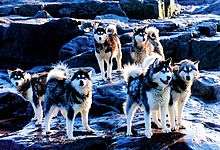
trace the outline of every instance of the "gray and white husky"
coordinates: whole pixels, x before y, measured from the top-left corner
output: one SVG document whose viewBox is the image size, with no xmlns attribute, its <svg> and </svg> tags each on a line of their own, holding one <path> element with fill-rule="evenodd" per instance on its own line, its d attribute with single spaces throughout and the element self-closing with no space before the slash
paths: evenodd
<svg viewBox="0 0 220 150">
<path fill-rule="evenodd" d="M 171 84 L 171 95 L 169 103 L 169 109 L 171 129 L 174 130 L 178 129 L 185 128 L 182 124 L 182 115 L 184 107 L 189 98 L 191 94 L 191 87 L 195 79 L 197 79 L 199 76 L 199 72 L 198 67 L 199 61 L 193 62 L 189 60 L 183 60 L 176 64 L 174 71 L 174 73 Z M 176 120 L 177 122 L 174 121 Z"/>
<path fill-rule="evenodd" d="M 8 72 L 9 78 L 11 82 L 22 95 L 26 100 L 30 102 L 33 108 L 34 112 L 34 118 L 31 120 L 36 120 L 35 124 L 38 125 L 40 125 L 42 121 L 43 115 L 43 111 L 41 102 L 42 102 L 45 91 L 45 86 L 46 82 L 47 74 L 46 72 L 42 73 L 37 73 L 32 75 L 25 71 L 21 69 L 18 68 L 14 70 L 8 70 Z"/>
<path fill-rule="evenodd" d="M 106 81 L 104 63 L 108 64 L 107 65 L 107 78 L 110 79 L 112 78 L 112 72 L 113 58 L 116 58 L 117 66 L 117 70 L 121 70 L 122 66 L 121 65 L 122 54 L 121 49 L 121 45 L 120 40 L 117 34 L 117 31 L 115 26 L 111 24 L 107 25 L 101 23 L 96 27 L 94 29 L 94 37 L 96 49 L 95 54 L 96 57 L 100 68 L 102 78 Z"/>
<path fill-rule="evenodd" d="M 48 74 L 46 91 L 45 96 L 45 128 L 46 132 L 50 132 L 50 124 L 53 117 L 57 115 L 58 111 L 61 111 L 62 115 L 66 118 L 66 130 L 68 138 L 71 139 L 73 138 L 73 128 L 75 116 L 80 112 L 82 117 L 82 123 L 87 130 L 93 131 L 88 124 L 88 118 L 89 112 L 92 102 L 92 82 L 90 76 L 88 72 L 80 69 L 74 72 L 72 76 L 70 73 L 70 69 L 65 65 L 63 64 L 59 64 L 53 68 Z"/>
<path fill-rule="evenodd" d="M 156 115 L 160 108 L 161 111 L 161 116 L 162 128 L 163 132 L 170 132 L 166 125 L 166 114 L 168 114 L 168 105 L 170 98 L 170 83 L 172 76 L 171 59 L 163 60 L 159 60 L 157 57 L 152 64 L 145 70 L 141 68 L 134 68 L 133 66 L 129 69 L 125 68 L 124 76 L 127 81 L 127 86 L 128 98 L 124 106 L 124 110 L 127 117 L 127 135 L 132 135 L 131 128 L 132 124 L 132 120 L 134 116 L 136 109 L 140 107 L 144 109 L 145 129 L 145 135 L 150 139 L 152 135 L 151 122 L 151 114 L 153 114 L 153 120 L 156 124 L 160 124 Z"/>
<path fill-rule="evenodd" d="M 133 39 L 133 47 L 131 55 L 135 64 L 138 65 L 142 65 L 143 61 L 144 63 L 145 58 L 149 57 L 149 56 L 157 54 L 158 55 L 162 58 L 164 59 L 164 55 L 163 48 L 160 42 L 159 34 L 159 30 L 157 28 L 153 27 L 144 27 L 140 28 L 135 28 L 133 32 L 134 32 Z"/>
</svg>

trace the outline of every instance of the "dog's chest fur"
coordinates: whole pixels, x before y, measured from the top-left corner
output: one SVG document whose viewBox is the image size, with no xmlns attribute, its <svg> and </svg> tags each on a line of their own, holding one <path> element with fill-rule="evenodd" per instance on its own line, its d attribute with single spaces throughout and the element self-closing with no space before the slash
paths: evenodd
<svg viewBox="0 0 220 150">
<path fill-rule="evenodd" d="M 151 89 L 150 91 L 146 91 L 146 94 L 148 99 L 148 103 L 150 107 L 150 109 L 158 109 L 159 107 L 159 106 L 163 105 L 168 104 L 168 103 L 170 99 L 170 88 L 169 86 L 165 88 L 160 90 L 156 89 Z"/>
<path fill-rule="evenodd" d="M 105 55 L 108 55 L 110 54 L 110 56 L 116 57 L 117 53 L 119 52 L 120 44 L 119 37 L 118 39 L 117 35 L 109 35 L 109 37 L 107 39 L 103 44 L 95 42 L 96 49 L 96 53 L 100 55 L 104 60 L 105 57 L 109 57 L 107 56 Z"/>
</svg>

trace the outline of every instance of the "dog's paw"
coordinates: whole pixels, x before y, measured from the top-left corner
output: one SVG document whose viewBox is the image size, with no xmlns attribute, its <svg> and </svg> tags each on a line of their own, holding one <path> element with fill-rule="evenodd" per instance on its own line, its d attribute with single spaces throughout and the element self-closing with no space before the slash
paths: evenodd
<svg viewBox="0 0 220 150">
<path fill-rule="evenodd" d="M 172 131 L 168 128 L 163 128 L 162 131 L 164 133 L 168 133 Z"/>
<path fill-rule="evenodd" d="M 90 132 L 95 133 L 95 130 L 89 127 L 86 129 L 89 133 Z"/>
<path fill-rule="evenodd" d="M 128 132 L 127 131 L 126 136 L 132 136 L 133 135 L 132 132 Z"/>
<path fill-rule="evenodd" d="M 178 129 L 186 129 L 186 127 L 182 125 L 178 125 Z"/>
<path fill-rule="evenodd" d="M 34 117 L 30 120 L 34 122 L 38 120 L 36 119 L 38 118 Z"/>
<path fill-rule="evenodd" d="M 147 131 L 149 130 L 145 131 L 145 135 L 147 138 L 151 138 L 152 134 L 153 135 L 152 131 Z"/>
</svg>

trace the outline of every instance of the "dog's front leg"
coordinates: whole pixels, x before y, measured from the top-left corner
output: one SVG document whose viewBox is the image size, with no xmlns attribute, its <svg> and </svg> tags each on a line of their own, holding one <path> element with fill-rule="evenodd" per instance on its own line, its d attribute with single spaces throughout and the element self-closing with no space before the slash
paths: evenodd
<svg viewBox="0 0 220 150">
<path fill-rule="evenodd" d="M 183 101 L 179 100 L 178 102 L 178 106 L 177 110 L 178 108 L 177 112 L 178 111 L 177 115 L 178 113 L 177 118 L 177 125 L 179 129 L 185 129 L 185 128 L 182 124 L 182 116 L 183 110 L 185 103 Z"/>
<path fill-rule="evenodd" d="M 106 61 L 107 65 L 107 77 L 110 81 L 112 77 L 112 57 L 109 57 L 109 60 Z"/>
<path fill-rule="evenodd" d="M 167 128 L 166 123 L 166 116 L 168 113 L 168 106 L 167 105 L 159 107 L 161 108 L 161 117 L 162 127 L 162 131 L 166 133 L 170 132 L 169 128 Z"/>
<path fill-rule="evenodd" d="M 144 112 L 145 126 L 145 135 L 147 138 L 151 138 L 152 134 L 153 135 L 151 127 L 151 116 L 150 118 L 151 112 L 150 114 L 149 108 L 144 107 Z"/>
<path fill-rule="evenodd" d="M 171 130 L 174 131 L 176 130 L 175 115 L 176 115 L 175 110 L 175 105 L 173 104 L 171 105 L 169 105 L 169 114 L 170 122 Z"/>
<path fill-rule="evenodd" d="M 42 105 L 39 103 L 36 108 L 36 112 L 37 120 L 35 124 L 37 125 L 41 125 L 43 117 L 43 112 Z"/>
<path fill-rule="evenodd" d="M 104 59 L 102 59 L 100 55 L 96 53 L 97 54 L 95 54 L 98 62 L 101 73 L 102 79 L 105 80 L 106 80 L 105 76 L 104 63 Z"/>
<path fill-rule="evenodd" d="M 85 110 L 83 110 L 81 114 L 82 119 L 82 123 L 85 129 L 91 132 L 96 132 L 91 128 L 90 127 L 88 121 L 88 119 L 89 111 Z"/>
</svg>

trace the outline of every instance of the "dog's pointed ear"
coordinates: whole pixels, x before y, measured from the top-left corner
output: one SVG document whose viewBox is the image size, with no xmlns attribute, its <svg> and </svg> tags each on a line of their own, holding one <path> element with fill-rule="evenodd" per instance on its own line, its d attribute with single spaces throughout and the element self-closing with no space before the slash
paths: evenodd
<svg viewBox="0 0 220 150">
<path fill-rule="evenodd" d="M 96 21 L 92 22 L 91 21 L 91 25 L 93 26 L 93 29 L 97 29 L 98 25 L 99 27 L 100 22 Z"/>
<path fill-rule="evenodd" d="M 196 68 L 198 69 L 198 64 L 199 66 L 200 61 L 195 61 L 193 62 Z"/>
<path fill-rule="evenodd" d="M 168 65 L 170 66 L 172 62 L 172 58 L 170 57 L 166 60 L 165 60 Z"/>
<path fill-rule="evenodd" d="M 159 62 L 159 60 L 160 59 L 156 58 L 153 63 L 153 66 L 154 68 L 158 66 Z"/>
<path fill-rule="evenodd" d="M 88 73 L 88 74 L 91 79 L 93 72 L 93 70 L 89 70 Z"/>
<path fill-rule="evenodd" d="M 9 76 L 10 76 L 13 71 L 13 70 L 8 69 L 7 71 Z"/>
<path fill-rule="evenodd" d="M 136 26 L 133 30 L 134 33 L 138 31 L 138 28 Z"/>
</svg>

